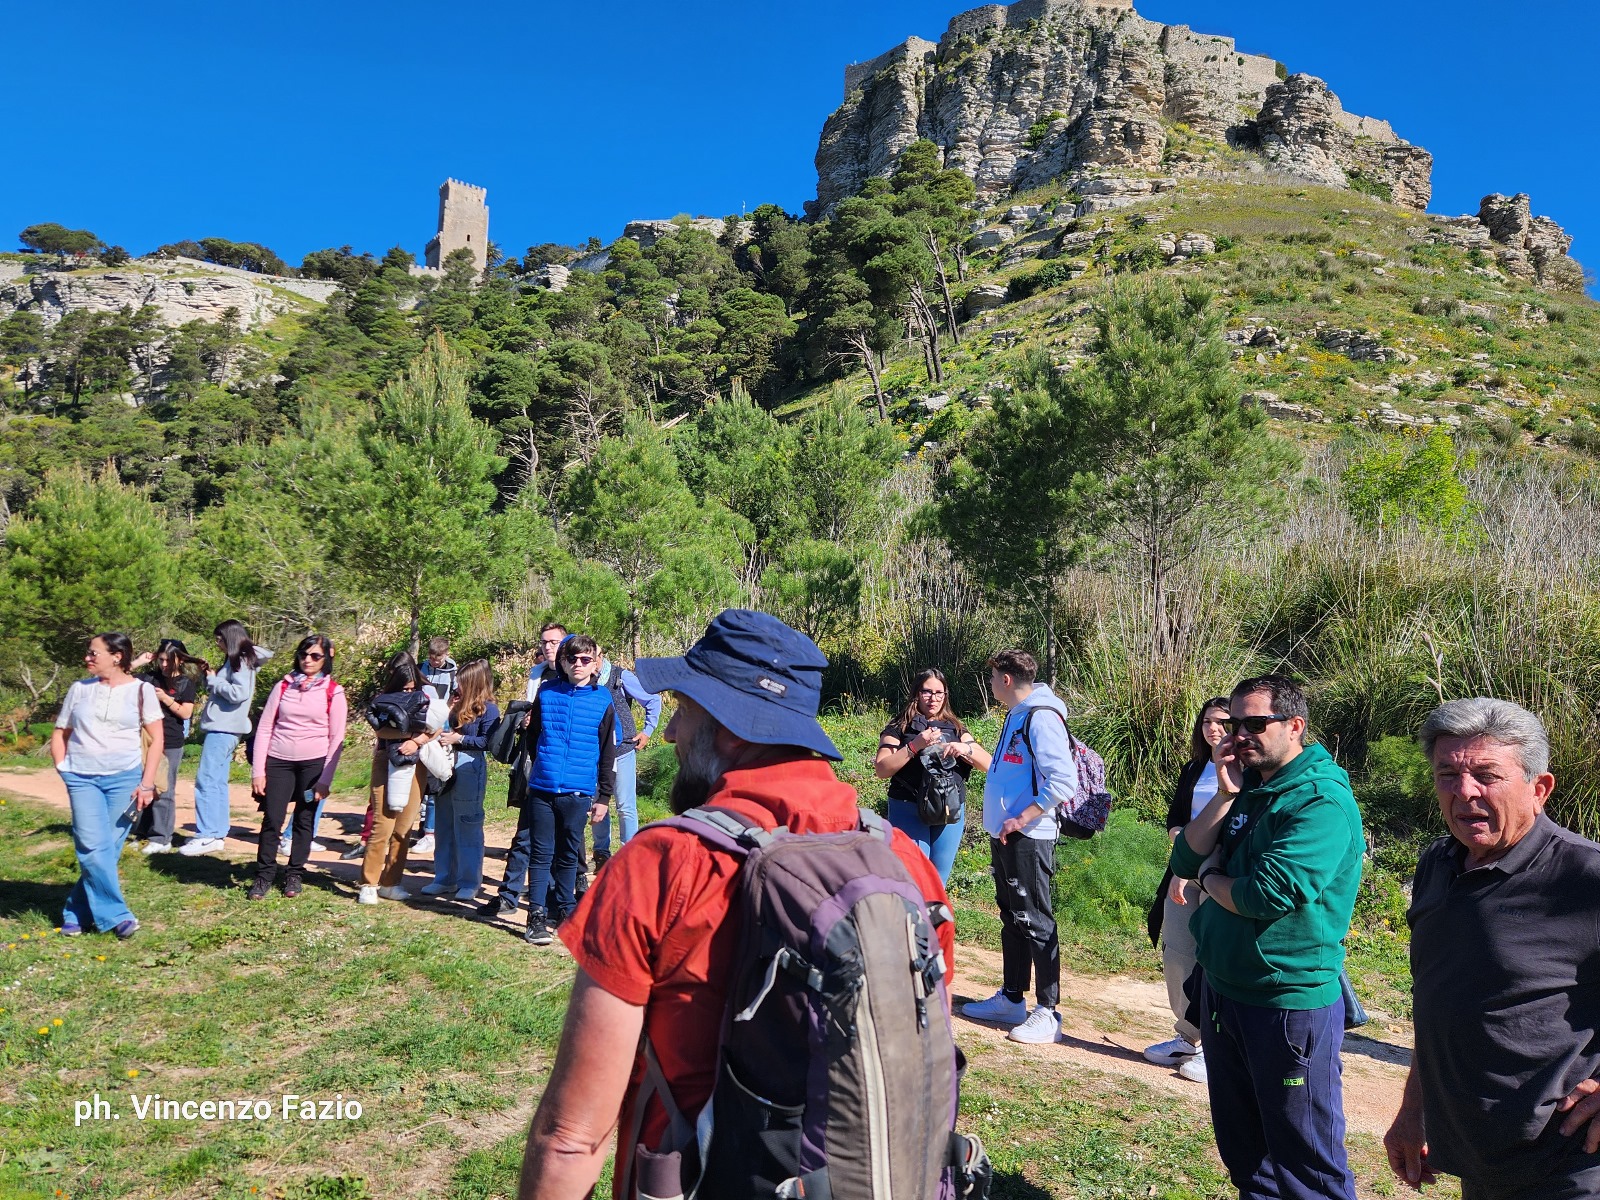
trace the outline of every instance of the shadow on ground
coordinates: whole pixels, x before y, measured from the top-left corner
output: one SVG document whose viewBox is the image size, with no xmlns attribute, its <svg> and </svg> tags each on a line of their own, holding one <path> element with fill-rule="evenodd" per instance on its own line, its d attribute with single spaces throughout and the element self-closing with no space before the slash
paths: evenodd
<svg viewBox="0 0 1600 1200">
<path fill-rule="evenodd" d="M 51 884 L 0 880 L 0 918 L 16 918 L 31 914 L 43 916 L 53 925 L 60 921 L 65 901 L 72 888 L 73 884 Z"/>
</svg>

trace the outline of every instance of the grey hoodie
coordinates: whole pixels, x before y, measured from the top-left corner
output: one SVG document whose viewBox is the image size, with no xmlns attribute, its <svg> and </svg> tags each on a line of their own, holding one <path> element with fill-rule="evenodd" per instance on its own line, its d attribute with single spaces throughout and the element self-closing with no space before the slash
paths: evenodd
<svg viewBox="0 0 1600 1200">
<path fill-rule="evenodd" d="M 222 666 L 206 677 L 207 700 L 200 719 L 200 729 L 204 732 L 228 733 L 243 737 L 251 731 L 250 707 L 254 696 L 259 664 L 272 656 L 271 651 L 255 647 L 256 666 L 241 665 L 237 672 L 224 660 Z"/>
</svg>

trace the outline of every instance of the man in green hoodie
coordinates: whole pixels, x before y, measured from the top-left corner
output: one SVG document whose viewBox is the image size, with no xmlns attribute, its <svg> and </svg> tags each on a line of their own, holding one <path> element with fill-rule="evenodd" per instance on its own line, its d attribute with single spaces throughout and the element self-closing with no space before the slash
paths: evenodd
<svg viewBox="0 0 1600 1200">
<path fill-rule="evenodd" d="M 1347 932 L 1360 880 L 1364 836 L 1347 775 L 1320 745 L 1305 743 L 1309 709 L 1302 689 L 1286 676 L 1267 675 L 1243 681 L 1232 692 L 1227 736 L 1215 749 L 1219 793 L 1175 841 L 1171 861 L 1175 876 L 1197 880 L 1206 898 L 1190 921 L 1204 975 L 1200 996 L 1213 1124 L 1220 1155 L 1242 1200 L 1355 1200 L 1345 1149 L 1340 1053 L 1345 1019 L 1340 982 Z"/>
</svg>

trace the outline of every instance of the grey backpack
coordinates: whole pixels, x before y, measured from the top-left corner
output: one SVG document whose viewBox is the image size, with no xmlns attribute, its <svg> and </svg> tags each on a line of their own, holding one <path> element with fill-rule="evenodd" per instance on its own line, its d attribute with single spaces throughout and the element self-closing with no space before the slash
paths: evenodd
<svg viewBox="0 0 1600 1200">
<path fill-rule="evenodd" d="M 944 961 L 934 926 L 952 918 L 942 904 L 931 908 L 892 848 L 892 831 L 882 819 L 863 809 L 856 831 L 796 836 L 783 828 L 768 832 L 732 810 L 707 806 L 660 823 L 695 834 L 712 847 L 742 860 L 730 914 L 741 922 L 734 970 L 720 1036 L 717 1080 L 711 1100 L 694 1119 L 680 1113 L 646 1040 L 646 1074 L 634 1107 L 636 1149 L 627 1200 L 806 1198 L 810 1200 L 925 1200 L 988 1196 L 989 1166 L 980 1143 L 955 1133 L 959 1057 L 948 1018 Z M 671 1123 L 665 1143 L 652 1149 L 636 1143 L 646 1104 L 662 1103 Z"/>
</svg>

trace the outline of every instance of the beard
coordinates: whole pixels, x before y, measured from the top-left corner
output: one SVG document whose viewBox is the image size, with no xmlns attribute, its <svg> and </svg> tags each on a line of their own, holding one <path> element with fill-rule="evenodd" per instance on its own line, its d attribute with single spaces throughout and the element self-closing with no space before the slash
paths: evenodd
<svg viewBox="0 0 1600 1200">
<path fill-rule="evenodd" d="M 678 771 L 670 790 L 669 803 L 674 814 L 682 814 L 705 803 L 726 772 L 727 762 L 715 749 L 715 737 L 721 726 L 708 719 L 702 723 L 690 742 L 678 744 Z"/>
</svg>

